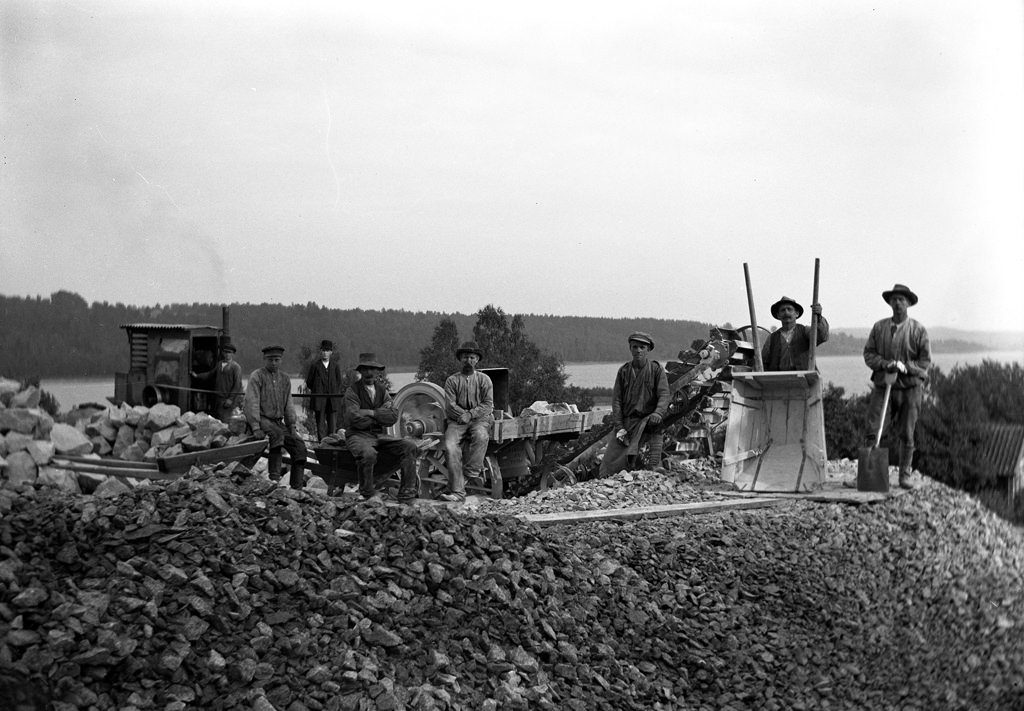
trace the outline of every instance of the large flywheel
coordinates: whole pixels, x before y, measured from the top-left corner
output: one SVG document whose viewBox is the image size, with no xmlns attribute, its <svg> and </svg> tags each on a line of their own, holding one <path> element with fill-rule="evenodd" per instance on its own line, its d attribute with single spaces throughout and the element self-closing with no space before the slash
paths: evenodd
<svg viewBox="0 0 1024 711">
<path fill-rule="evenodd" d="M 443 389 L 437 385 L 429 382 L 415 382 L 402 387 L 394 397 L 393 405 L 399 414 L 398 426 L 401 436 L 420 437 L 433 433 L 443 433 L 445 429 L 445 416 L 444 407 L 445 397 Z"/>
</svg>

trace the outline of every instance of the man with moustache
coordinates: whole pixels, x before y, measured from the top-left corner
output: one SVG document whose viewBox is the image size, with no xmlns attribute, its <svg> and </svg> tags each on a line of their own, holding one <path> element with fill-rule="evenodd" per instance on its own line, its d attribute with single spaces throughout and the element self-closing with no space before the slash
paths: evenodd
<svg viewBox="0 0 1024 711">
<path fill-rule="evenodd" d="M 282 477 L 281 467 L 283 459 L 282 448 L 288 452 L 291 459 L 290 486 L 295 489 L 302 488 L 307 451 L 304 442 L 296 434 L 296 416 L 291 397 L 291 379 L 279 369 L 285 348 L 275 345 L 262 348 L 264 366 L 250 373 L 243 404 L 243 411 L 255 439 L 269 438 L 268 471 L 270 478 L 276 481 Z"/>
<path fill-rule="evenodd" d="M 384 435 L 384 429 L 398 421 L 398 412 L 387 389 L 378 379 L 385 366 L 377 361 L 374 353 L 361 353 L 357 367 L 360 379 L 349 386 L 344 397 L 345 443 L 356 464 L 359 482 L 359 491 L 364 499 L 379 499 L 380 495 L 376 490 L 374 472 L 378 454 L 384 452 L 401 460 L 401 475 L 398 497 L 399 503 L 412 503 L 419 495 L 419 480 L 416 470 L 417 446 L 406 438 L 392 438 Z"/>
<path fill-rule="evenodd" d="M 461 371 L 448 377 L 445 383 L 445 408 L 446 418 L 445 447 L 447 456 L 448 480 L 447 490 L 438 497 L 444 501 L 455 502 L 465 501 L 466 495 L 465 486 L 466 478 L 482 481 L 484 461 L 494 421 L 493 412 L 493 384 L 489 376 L 476 370 L 476 366 L 484 355 L 475 342 L 470 341 L 462 344 L 456 351 L 455 356 L 462 364 Z"/>
<path fill-rule="evenodd" d="M 769 336 L 762 349 L 762 359 L 764 371 L 780 371 L 807 370 L 809 365 L 810 329 L 796 322 L 804 312 L 803 307 L 792 299 L 785 296 L 771 306 L 771 315 L 783 324 Z M 812 312 L 817 318 L 817 329 L 816 344 L 819 345 L 827 341 L 829 336 L 829 326 L 827 321 L 822 315 L 822 306 L 816 303 L 811 306 Z"/>
<path fill-rule="evenodd" d="M 309 408 L 314 414 L 317 439 L 321 440 L 337 430 L 337 413 L 341 408 L 340 398 L 332 397 L 341 394 L 341 387 L 343 379 L 341 368 L 337 361 L 332 361 L 333 343 L 328 340 L 321 340 L 319 358 L 310 364 L 305 382 L 310 393 Z"/>
<path fill-rule="evenodd" d="M 923 385 L 927 379 L 931 360 L 929 337 L 924 325 L 908 316 L 908 308 L 918 302 L 918 296 L 903 284 L 895 284 L 891 290 L 882 291 L 882 297 L 892 310 L 892 316 L 878 321 L 873 326 L 863 351 L 864 362 L 872 371 L 871 379 L 874 385 L 870 399 L 869 408 L 872 433 L 878 433 L 885 396 L 885 373 L 897 373 L 897 378 L 892 387 L 886 416 L 900 443 L 899 458 L 899 487 L 906 489 L 913 488 L 911 477 L 915 442 L 914 435 L 923 397 Z M 876 434 L 872 434 L 872 444 Z"/>
<path fill-rule="evenodd" d="M 605 477 L 616 473 L 632 464 L 643 439 L 649 438 L 649 465 L 652 469 L 661 467 L 662 449 L 662 420 L 667 413 L 670 400 L 670 393 L 667 376 L 659 362 L 647 358 L 655 344 L 651 335 L 643 332 L 633 332 L 627 340 L 633 358 L 618 369 L 613 388 L 611 422 L 614 426 L 614 436 L 607 446 L 599 475 Z"/>
</svg>

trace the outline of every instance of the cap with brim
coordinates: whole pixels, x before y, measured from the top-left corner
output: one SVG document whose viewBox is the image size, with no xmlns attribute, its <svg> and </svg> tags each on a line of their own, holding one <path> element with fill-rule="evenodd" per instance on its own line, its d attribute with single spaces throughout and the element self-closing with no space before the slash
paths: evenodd
<svg viewBox="0 0 1024 711">
<path fill-rule="evenodd" d="M 889 303 L 892 296 L 898 294 L 905 296 L 911 306 L 915 305 L 918 301 L 918 296 L 906 286 L 902 284 L 895 284 L 893 288 L 882 292 L 882 296 L 885 302 Z"/>
<path fill-rule="evenodd" d="M 647 345 L 651 351 L 653 349 L 655 344 L 651 335 L 644 332 L 633 332 L 627 337 L 627 342 L 633 342 L 633 341 Z"/>
<path fill-rule="evenodd" d="M 464 353 L 474 354 L 483 359 L 483 353 L 475 341 L 471 341 L 464 342 L 456 351 L 455 354 L 456 359 L 460 359 Z"/>
<path fill-rule="evenodd" d="M 780 300 L 776 302 L 772 305 L 770 310 L 774 319 L 779 319 L 779 309 L 784 305 L 788 304 L 794 307 L 796 314 L 796 318 L 799 318 L 803 315 L 804 311 L 803 307 L 798 303 L 792 299 L 784 295 Z"/>
<path fill-rule="evenodd" d="M 385 365 L 377 361 L 375 353 L 361 353 L 359 356 L 359 361 L 356 368 L 366 368 L 385 369 Z"/>
<path fill-rule="evenodd" d="M 271 346 L 267 346 L 261 349 L 261 351 L 265 356 L 276 355 L 283 355 L 284 351 L 285 351 L 284 347 L 277 345 L 273 345 Z"/>
<path fill-rule="evenodd" d="M 237 348 L 229 342 L 221 344 L 220 348 L 222 352 L 230 352 L 234 353 L 237 352 Z"/>
<path fill-rule="evenodd" d="M 334 350 L 332 341 L 327 340 L 322 340 L 320 344 L 320 350 L 334 351 Z"/>
</svg>

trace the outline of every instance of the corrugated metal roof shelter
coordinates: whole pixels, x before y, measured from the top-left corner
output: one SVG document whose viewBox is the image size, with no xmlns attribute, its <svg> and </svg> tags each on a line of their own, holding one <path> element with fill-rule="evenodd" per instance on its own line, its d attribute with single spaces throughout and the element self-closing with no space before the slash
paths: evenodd
<svg viewBox="0 0 1024 711">
<path fill-rule="evenodd" d="M 981 458 L 993 471 L 998 480 L 1006 480 L 1007 494 L 1011 502 L 1024 491 L 1024 424 L 1013 424 L 991 423 L 983 427 L 984 441 Z"/>
</svg>

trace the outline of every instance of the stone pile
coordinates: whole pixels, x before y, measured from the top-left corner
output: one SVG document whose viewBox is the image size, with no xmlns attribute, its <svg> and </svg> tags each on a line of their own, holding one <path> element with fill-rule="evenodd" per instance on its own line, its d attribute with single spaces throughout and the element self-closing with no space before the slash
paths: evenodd
<svg viewBox="0 0 1024 711">
<path fill-rule="evenodd" d="M 103 408 L 91 406 L 74 410 L 65 418 L 68 422 L 57 422 L 39 406 L 40 391 L 32 386 L 20 392 L 11 392 L 9 385 L 7 390 L 0 389 L 0 480 L 12 485 L 37 482 L 56 486 L 73 492 L 92 491 L 104 477 L 94 475 L 84 475 L 56 466 L 54 460 L 64 456 L 93 455 L 127 461 L 152 462 L 158 458 L 234 444 L 242 440 L 244 433 L 244 420 L 237 418 L 230 423 L 224 423 L 204 413 L 181 412 L 179 406 L 160 403 L 152 407 L 120 405 Z"/>
<path fill-rule="evenodd" d="M 356 502 L 277 487 L 235 463 L 102 498 L 27 486 L 0 491 L 0 670 L 0 708 L 18 684 L 53 702 L 52 708 L 186 709 L 714 709 L 1019 708 L 1024 701 L 1024 548 L 1021 534 L 963 495 L 935 484 L 865 508 L 795 502 L 778 508 L 647 521 L 536 528 L 511 516 L 423 503 L 416 506 Z M 695 477 L 675 490 L 714 495 L 715 485 Z M 636 488 L 652 490 L 659 479 L 635 475 Z"/>
</svg>

